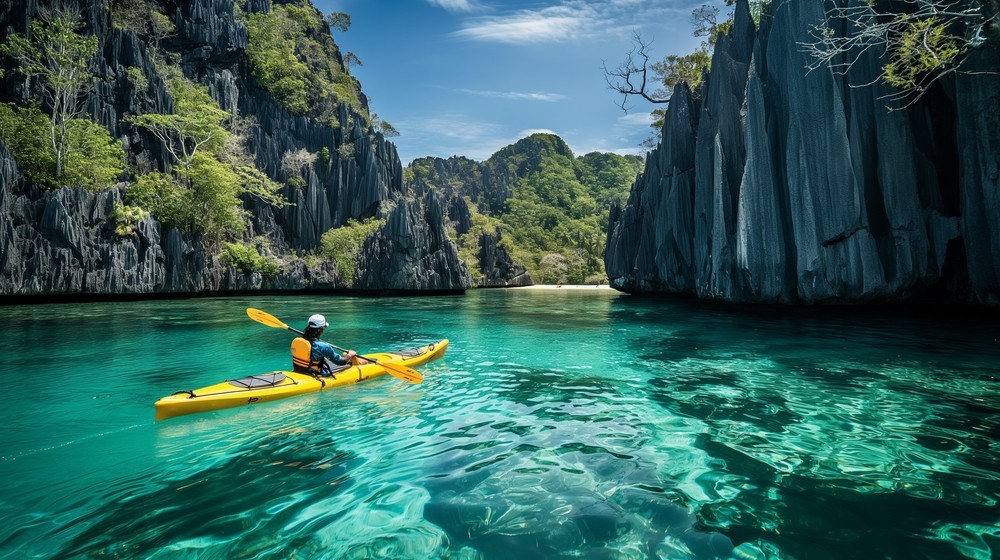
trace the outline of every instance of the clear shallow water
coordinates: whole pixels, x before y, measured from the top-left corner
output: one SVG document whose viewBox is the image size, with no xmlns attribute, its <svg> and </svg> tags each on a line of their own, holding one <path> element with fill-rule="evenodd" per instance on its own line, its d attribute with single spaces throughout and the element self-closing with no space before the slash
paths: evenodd
<svg viewBox="0 0 1000 560">
<path fill-rule="evenodd" d="M 805 559 L 884 558 L 989 558 L 1000 553 L 1000 332 L 995 323 L 871 314 L 733 310 L 684 302 L 637 299 L 608 291 L 473 291 L 465 296 L 430 298 L 259 297 L 103 304 L 0 307 L 0 376 L 4 387 L 0 426 L 0 558 L 671 558 Z M 447 357 L 421 368 L 426 382 L 412 386 L 392 378 L 256 406 L 153 422 L 153 401 L 170 393 L 288 366 L 289 334 L 248 320 L 245 307 L 263 308 L 296 327 L 312 312 L 326 312 L 332 323 L 327 340 L 367 352 L 450 338 Z"/>
</svg>

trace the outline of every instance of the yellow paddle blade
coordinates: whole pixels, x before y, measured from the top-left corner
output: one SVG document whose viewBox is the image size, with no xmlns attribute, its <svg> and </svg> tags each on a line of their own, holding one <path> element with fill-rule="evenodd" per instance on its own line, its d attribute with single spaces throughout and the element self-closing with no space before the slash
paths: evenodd
<svg viewBox="0 0 1000 560">
<path fill-rule="evenodd" d="M 288 325 L 287 325 L 272 315 L 259 309 L 247 308 L 246 312 L 249 317 L 254 320 L 265 325 L 276 328 L 289 329 Z"/>
<path fill-rule="evenodd" d="M 417 371 L 405 366 L 390 363 L 378 362 L 390 375 L 411 383 L 418 384 L 422 382 L 422 375 Z"/>
</svg>

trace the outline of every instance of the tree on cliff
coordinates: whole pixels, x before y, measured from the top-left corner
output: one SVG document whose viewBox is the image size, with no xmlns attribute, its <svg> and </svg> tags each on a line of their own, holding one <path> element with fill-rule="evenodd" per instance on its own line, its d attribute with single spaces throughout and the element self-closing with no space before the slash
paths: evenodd
<svg viewBox="0 0 1000 560">
<path fill-rule="evenodd" d="M 283 4 L 273 4 L 268 12 L 249 13 L 242 16 L 248 32 L 247 54 L 252 74 L 264 88 L 270 92 L 280 104 L 292 113 L 309 116 L 336 126 L 338 101 L 346 104 L 367 117 L 367 104 L 358 82 L 349 72 L 347 61 L 341 55 L 330 34 L 330 26 L 345 31 L 350 24 L 349 15 L 335 12 L 326 20 L 308 1 L 300 1 Z M 355 56 L 346 59 L 359 62 Z"/>
<path fill-rule="evenodd" d="M 39 18 L 31 22 L 27 36 L 12 32 L 0 47 L 0 53 L 15 59 L 30 88 L 32 78 L 36 78 L 46 105 L 52 113 L 46 118 L 38 107 L 15 108 L 9 107 L 0 113 L 0 132 L 32 180 L 44 186 L 79 185 L 91 188 L 104 188 L 110 185 L 121 172 L 124 164 L 124 153 L 120 144 L 112 139 L 106 130 L 91 121 L 81 118 L 80 96 L 88 87 L 93 77 L 90 72 L 90 61 L 97 54 L 98 42 L 96 36 L 85 36 L 78 33 L 83 24 L 77 6 L 64 6 L 57 9 L 39 9 Z M 47 140 L 48 148 L 42 148 L 41 137 Z"/>
<path fill-rule="evenodd" d="M 865 52 L 875 49 L 881 52 L 884 62 L 880 79 L 894 88 L 894 92 L 886 97 L 892 101 L 905 101 L 903 108 L 918 100 L 934 82 L 947 75 L 962 71 L 963 64 L 974 50 L 997 40 L 996 35 L 1000 34 L 1000 4 L 995 0 L 984 2 L 961 0 L 903 0 L 895 4 L 872 1 L 829 7 L 825 24 L 814 28 L 815 41 L 801 46 L 816 59 L 809 69 L 825 66 L 840 74 L 846 74 Z"/>
<path fill-rule="evenodd" d="M 77 7 L 67 7 L 60 10 L 39 10 L 40 17 L 30 24 L 30 38 L 13 32 L 4 44 L 0 45 L 0 52 L 17 60 L 21 71 L 27 78 L 38 77 L 45 97 L 52 110 L 49 138 L 55 158 L 55 177 L 62 176 L 64 162 L 71 143 L 67 129 L 69 121 L 80 114 L 79 95 L 91 78 L 89 71 L 89 63 L 97 51 L 98 42 L 96 36 L 84 36 L 76 33 L 82 26 L 82 21 Z"/>
<path fill-rule="evenodd" d="M 278 193 L 280 186 L 256 168 L 246 151 L 240 119 L 222 110 L 205 88 L 178 75 L 168 79 L 169 90 L 174 101 L 175 114 L 146 114 L 129 117 L 126 121 L 150 131 L 162 144 L 173 160 L 168 173 L 153 172 L 139 176 L 127 193 L 127 201 L 153 213 L 165 227 L 176 227 L 187 232 L 201 231 L 210 243 L 244 232 L 246 214 L 242 207 L 241 195 L 255 196 L 279 208 L 286 202 Z"/>
<path fill-rule="evenodd" d="M 605 61 L 603 67 L 608 88 L 621 95 L 620 107 L 627 112 L 629 108 L 629 97 L 638 96 L 653 104 L 665 104 L 669 102 L 672 90 L 679 83 L 687 83 L 694 91 L 700 83 L 703 73 L 710 68 L 712 53 L 718 37 L 729 29 L 732 21 L 729 17 L 719 21 L 719 7 L 706 4 L 695 9 L 691 16 L 694 37 L 705 37 L 700 46 L 693 52 L 682 55 L 669 54 L 659 61 L 650 62 L 652 41 L 645 40 L 637 31 L 633 36 L 633 48 L 627 52 L 624 61 L 611 70 Z M 654 135 L 643 144 L 652 147 L 659 138 L 666 112 L 662 107 L 652 110 Z M 757 19 L 768 1 L 763 0 L 751 0 L 752 13 Z M 727 0 L 729 6 L 736 0 Z"/>
</svg>

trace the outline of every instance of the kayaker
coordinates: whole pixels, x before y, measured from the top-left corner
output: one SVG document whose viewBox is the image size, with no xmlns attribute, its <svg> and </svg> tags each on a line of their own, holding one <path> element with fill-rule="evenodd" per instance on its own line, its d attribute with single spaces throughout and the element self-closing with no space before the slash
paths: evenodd
<svg viewBox="0 0 1000 560">
<path fill-rule="evenodd" d="M 302 337 L 295 338 L 291 345 L 291 351 L 294 370 L 298 372 L 318 372 L 329 376 L 330 368 L 323 360 L 328 360 L 336 365 L 355 365 L 368 363 L 363 358 L 359 358 L 354 350 L 348 350 L 340 354 L 335 347 L 319 339 L 329 324 L 321 314 L 315 314 L 309 317 Z"/>
</svg>

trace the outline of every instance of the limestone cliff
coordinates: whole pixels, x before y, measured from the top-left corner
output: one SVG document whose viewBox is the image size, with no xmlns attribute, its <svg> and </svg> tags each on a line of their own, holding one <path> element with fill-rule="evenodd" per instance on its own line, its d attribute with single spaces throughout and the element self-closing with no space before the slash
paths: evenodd
<svg viewBox="0 0 1000 560">
<path fill-rule="evenodd" d="M 244 203 L 251 216 L 245 239 L 267 239 L 260 248 L 280 262 L 280 272 L 274 277 L 243 273 L 219 260 L 217 247 L 205 247 L 198 235 L 164 230 L 154 218 L 141 221 L 132 236 L 116 236 L 109 216 L 115 203 L 121 201 L 132 177 L 126 175 L 118 188 L 96 194 L 76 187 L 46 192 L 26 180 L 6 146 L 0 140 L 0 296 L 114 294 L 199 293 L 264 289 L 279 290 L 344 288 L 355 271 L 338 271 L 334 263 L 295 256 L 319 248 L 321 234 L 353 218 L 390 217 L 388 230 L 378 233 L 379 239 L 409 238 L 419 243 L 435 241 L 433 246 L 389 244 L 368 254 L 364 272 L 357 274 L 353 289 L 378 291 L 388 286 L 409 291 L 464 290 L 470 282 L 455 248 L 444 233 L 442 209 L 408 195 L 395 145 L 364 126 L 364 118 L 343 102 L 335 108 L 337 127 L 288 112 L 248 74 L 247 30 L 234 13 L 233 0 L 163 0 L 162 5 L 177 31 L 158 46 L 175 54 L 184 76 L 205 86 L 223 109 L 253 119 L 247 144 L 258 168 L 277 181 L 289 181 L 282 167 L 283 154 L 300 149 L 331 154 L 305 170 L 303 187 L 285 186 L 283 194 L 292 204 L 278 208 L 248 197 Z M 108 0 L 82 3 L 85 32 L 99 37 L 99 52 L 90 69 L 99 78 L 85 100 L 85 112 L 123 142 L 132 167 L 164 169 L 165 149 L 153 136 L 122 119 L 128 114 L 171 113 L 174 105 L 153 60 L 148 40 L 134 31 L 113 26 Z M 0 6 L 0 29 L 23 33 L 40 8 L 36 0 Z M 0 101 L 24 102 L 33 96 L 10 66 L 0 82 Z M 405 220 L 392 220 L 393 216 L 417 205 L 428 209 Z M 269 2 L 251 0 L 242 8 L 248 12 L 268 11 Z M 126 77 L 128 69 L 137 69 L 149 84 L 142 88 Z M 405 259 L 394 253 L 396 249 L 408 251 Z M 420 251 L 422 258 L 410 259 L 412 251 Z"/>
<path fill-rule="evenodd" d="M 880 303 L 903 301 L 952 301 L 1000 305 L 1000 210 L 996 196 L 1000 158 L 1000 61 L 995 46 L 974 54 L 969 73 L 943 78 L 920 101 L 904 110 L 886 111 L 887 85 L 850 86 L 875 82 L 881 66 L 871 50 L 842 77 L 822 68 L 807 73 L 808 56 L 799 45 L 810 40 L 810 28 L 824 22 L 823 0 L 775 0 L 756 29 L 745 0 L 739 0 L 730 34 L 719 39 L 704 86 L 695 94 L 682 85 L 676 89 L 668 110 L 660 145 L 651 152 L 625 206 L 612 209 L 605 263 L 612 286 L 626 292 L 683 294 L 723 301 L 803 304 Z"/>
</svg>

